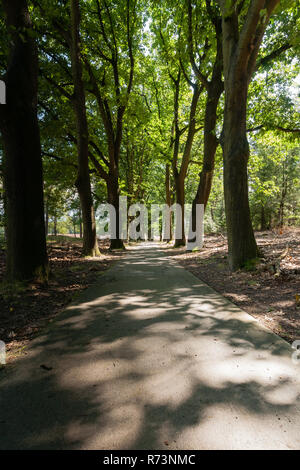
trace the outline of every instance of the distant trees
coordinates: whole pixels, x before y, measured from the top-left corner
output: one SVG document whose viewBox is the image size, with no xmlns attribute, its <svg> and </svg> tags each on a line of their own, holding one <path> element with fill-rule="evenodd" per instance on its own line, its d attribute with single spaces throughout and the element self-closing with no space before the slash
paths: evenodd
<svg viewBox="0 0 300 470">
<path fill-rule="evenodd" d="M 252 152 L 249 164 L 250 196 L 250 204 L 253 223 L 255 228 L 262 230 L 271 229 L 275 227 L 281 228 L 285 225 L 298 225 L 300 221 L 300 167 L 299 163 L 300 155 L 300 147 L 292 140 L 283 137 L 270 131 L 257 138 L 253 146 Z"/>
</svg>

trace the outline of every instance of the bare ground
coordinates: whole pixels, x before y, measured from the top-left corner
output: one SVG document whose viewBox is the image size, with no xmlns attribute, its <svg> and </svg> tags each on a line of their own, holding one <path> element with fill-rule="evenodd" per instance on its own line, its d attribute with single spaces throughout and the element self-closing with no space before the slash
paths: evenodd
<svg viewBox="0 0 300 470">
<path fill-rule="evenodd" d="M 206 236 L 203 251 L 189 253 L 182 251 L 178 254 L 172 249 L 173 255 L 183 266 L 210 286 L 257 319 L 263 324 L 280 336 L 290 342 L 300 338 L 300 229 L 286 229 L 279 231 L 257 232 L 256 237 L 259 248 L 263 255 L 263 259 L 254 267 L 249 266 L 248 270 L 241 270 L 233 273 L 229 270 L 227 262 L 227 246 L 226 239 L 219 235 Z"/>
<path fill-rule="evenodd" d="M 51 275 L 48 285 L 34 284 L 27 285 L 19 283 L 12 286 L 6 283 L 4 279 L 5 265 L 5 251 L 0 249 L 0 310 L 1 314 L 0 339 L 6 343 L 8 360 L 10 362 L 20 355 L 27 344 L 45 326 L 55 318 L 58 313 L 66 307 L 80 292 L 88 287 L 94 282 L 101 272 L 105 270 L 116 260 L 121 256 L 120 252 L 116 253 L 109 252 L 107 243 L 101 241 L 100 248 L 102 256 L 98 258 L 81 258 L 81 240 L 77 238 L 59 236 L 50 238 L 48 242 L 48 251 L 50 263 Z"/>
</svg>

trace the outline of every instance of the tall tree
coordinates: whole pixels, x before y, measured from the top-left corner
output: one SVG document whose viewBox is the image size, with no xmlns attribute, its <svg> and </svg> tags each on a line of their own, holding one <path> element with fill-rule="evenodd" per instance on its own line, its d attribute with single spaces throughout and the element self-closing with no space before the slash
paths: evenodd
<svg viewBox="0 0 300 470">
<path fill-rule="evenodd" d="M 100 254 L 97 242 L 95 216 L 91 188 L 89 162 L 89 130 L 87 121 L 85 88 L 83 77 L 80 26 L 81 7 L 79 0 L 74 8 L 72 1 L 68 2 L 67 8 L 61 11 L 61 15 L 58 19 L 56 10 L 45 5 L 42 0 L 34 0 L 37 10 L 36 28 L 39 33 L 41 56 L 40 74 L 42 87 L 39 96 L 39 104 L 43 110 L 43 115 L 50 115 L 51 122 L 57 122 L 57 128 L 60 139 L 67 141 L 71 152 L 76 148 L 78 164 L 72 164 L 77 170 L 77 175 L 75 183 L 80 198 L 83 227 L 83 247 L 82 252 L 84 256 L 96 256 Z M 50 146 L 52 152 L 45 152 L 46 143 L 43 139 L 43 155 L 54 156 L 57 144 L 53 147 L 53 141 Z M 45 82 L 51 86 L 51 94 L 45 94 Z M 52 28 L 45 27 L 45 17 Z M 57 93 L 60 99 L 55 100 Z M 47 141 L 51 140 L 47 134 Z"/>
<path fill-rule="evenodd" d="M 0 122 L 4 151 L 4 180 L 6 205 L 7 235 L 7 275 L 12 280 L 38 280 L 45 281 L 48 277 L 48 263 L 46 247 L 44 216 L 42 164 L 39 128 L 37 116 L 37 83 L 38 67 L 37 50 L 33 34 L 32 25 L 26 0 L 3 0 L 3 6 L 6 17 L 7 32 L 10 39 L 10 47 L 7 71 L 5 78 L 7 97 L 7 104 L 0 108 Z"/>
<path fill-rule="evenodd" d="M 222 19 L 225 105 L 222 142 L 224 165 L 224 191 L 228 241 L 229 262 L 231 269 L 238 269 L 249 259 L 257 257 L 258 252 L 251 221 L 248 194 L 248 184 L 247 167 L 249 156 L 249 146 L 246 133 L 246 119 L 248 87 L 256 65 L 256 60 L 263 36 L 272 13 L 279 0 L 252 0 L 248 2 L 232 0 L 218 0 L 221 9 Z"/>
<path fill-rule="evenodd" d="M 207 205 L 211 190 L 215 164 L 215 157 L 218 144 L 218 140 L 216 135 L 217 115 L 217 111 L 221 95 L 224 89 L 224 85 L 222 79 L 223 66 L 222 49 L 222 29 L 221 18 L 218 9 L 211 4 L 211 0 L 206 0 L 206 6 L 208 18 L 208 22 L 213 25 L 214 33 L 207 32 L 200 39 L 204 43 L 203 49 L 210 49 L 211 61 L 213 65 L 211 70 L 207 70 L 202 70 L 202 66 L 203 54 L 198 63 L 195 57 L 195 34 L 193 15 L 197 16 L 197 11 L 193 12 L 192 1 L 187 0 L 188 20 L 188 26 L 187 39 L 190 61 L 195 75 L 205 88 L 207 93 L 205 109 L 204 126 L 204 143 L 203 162 L 197 191 L 192 206 L 192 231 L 195 232 L 196 228 L 196 204 L 203 204 L 205 210 Z M 215 47 L 211 44 L 216 43 Z M 195 30 L 199 30 L 198 26 Z"/>
<path fill-rule="evenodd" d="M 174 82 L 175 87 L 174 106 L 174 141 L 172 165 L 175 184 L 176 198 L 176 202 L 181 208 L 181 217 L 176 221 L 175 240 L 175 247 L 185 246 L 186 242 L 185 235 L 184 213 L 185 197 L 185 181 L 191 154 L 192 146 L 196 130 L 196 114 L 198 101 L 203 88 L 197 83 L 189 82 L 193 89 L 193 93 L 188 121 L 188 131 L 184 146 L 183 154 L 180 164 L 178 162 L 178 158 L 180 139 L 182 132 L 179 128 L 179 118 L 178 114 L 179 108 L 178 102 L 179 98 L 180 76 L 180 71 L 176 79 L 171 74 L 171 77 Z"/>
<path fill-rule="evenodd" d="M 181 31 L 182 13 L 180 9 L 180 5 L 175 5 L 171 1 L 170 8 L 164 10 L 160 7 L 156 13 L 156 23 L 155 27 L 159 50 L 161 57 L 167 65 L 167 72 L 173 92 L 173 123 L 171 133 L 172 167 L 175 186 L 176 202 L 181 209 L 176 219 L 175 238 L 175 247 L 185 246 L 186 242 L 184 218 L 185 194 L 185 184 L 194 138 L 197 131 L 196 122 L 198 104 L 203 87 L 196 76 L 196 81 L 192 80 L 195 75 L 181 49 Z M 182 136 L 187 132 L 184 142 L 181 141 Z M 181 128 L 181 121 L 184 122 Z M 180 13 L 178 19 L 178 10 Z"/>
<path fill-rule="evenodd" d="M 107 0 L 95 0 L 94 4 L 96 9 L 95 14 L 98 30 L 97 43 L 92 45 L 91 51 L 95 53 L 98 59 L 96 63 L 91 54 L 85 56 L 85 63 L 90 79 L 90 90 L 96 99 L 104 130 L 106 146 L 103 152 L 98 153 L 100 158 L 90 155 L 93 163 L 101 178 L 105 180 L 107 186 L 108 202 L 114 207 L 116 215 L 116 237 L 111 240 L 111 249 L 119 249 L 124 247 L 120 234 L 119 219 L 120 214 L 119 199 L 120 194 L 119 179 L 119 173 L 120 155 L 123 136 L 124 118 L 133 84 L 135 63 L 134 48 L 134 37 L 136 30 L 137 17 L 136 6 L 136 0 L 123 0 L 117 4 L 108 4 Z M 92 27 L 95 29 L 95 22 Z"/>
<path fill-rule="evenodd" d="M 74 86 L 74 104 L 76 120 L 78 161 L 78 176 L 76 181 L 76 185 L 80 197 L 82 214 L 83 230 L 83 254 L 87 256 L 97 256 L 100 254 L 97 241 L 95 219 L 89 169 L 89 135 L 86 111 L 85 90 L 82 75 L 82 69 L 80 45 L 80 13 L 79 0 L 71 0 L 71 45 L 70 43 L 71 55 L 72 71 Z"/>
<path fill-rule="evenodd" d="M 169 163 L 166 164 L 165 175 L 165 185 L 166 205 L 169 210 L 172 204 L 171 190 L 170 171 L 170 167 Z M 172 216 L 171 212 L 169 212 L 166 217 L 165 223 L 165 227 L 163 229 L 164 235 L 164 241 L 168 242 L 173 239 L 172 238 Z"/>
</svg>

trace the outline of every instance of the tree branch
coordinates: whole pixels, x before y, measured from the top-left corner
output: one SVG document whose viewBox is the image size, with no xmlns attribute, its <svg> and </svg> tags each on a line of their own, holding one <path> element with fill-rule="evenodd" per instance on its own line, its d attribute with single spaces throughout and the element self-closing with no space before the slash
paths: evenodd
<svg viewBox="0 0 300 470">
<path fill-rule="evenodd" d="M 188 0 L 188 45 L 190 61 L 191 64 L 194 72 L 199 81 L 206 87 L 204 88 L 208 88 L 208 82 L 206 77 L 201 72 L 199 66 L 198 68 L 195 61 L 194 52 L 193 27 L 192 13 L 192 4 L 191 0 Z"/>
<path fill-rule="evenodd" d="M 66 91 L 63 87 L 54 80 L 46 75 L 44 71 L 41 68 L 40 70 L 40 74 L 51 84 L 60 92 L 60 94 L 64 96 L 70 100 L 68 101 L 72 102 L 74 99 L 74 94 L 71 94 Z"/>
<path fill-rule="evenodd" d="M 299 133 L 300 136 L 300 129 L 294 128 L 296 129 L 291 128 L 287 128 L 277 125 L 266 123 L 250 128 L 247 129 L 247 132 L 253 132 L 265 128 L 266 131 L 277 130 L 287 133 Z"/>
<path fill-rule="evenodd" d="M 84 55 L 83 59 L 89 75 L 93 89 L 92 88 L 92 92 L 96 98 L 99 108 L 108 139 L 112 142 L 114 141 L 114 132 L 110 113 L 109 108 L 107 104 L 101 95 L 100 89 L 92 68 L 88 60 Z"/>
<path fill-rule="evenodd" d="M 289 43 L 285 43 L 285 44 L 271 52 L 271 53 L 263 57 L 257 61 L 256 66 L 256 70 L 260 68 L 261 67 L 263 67 L 275 59 L 279 56 L 284 52 L 292 48 L 294 46 L 293 45 Z"/>
</svg>

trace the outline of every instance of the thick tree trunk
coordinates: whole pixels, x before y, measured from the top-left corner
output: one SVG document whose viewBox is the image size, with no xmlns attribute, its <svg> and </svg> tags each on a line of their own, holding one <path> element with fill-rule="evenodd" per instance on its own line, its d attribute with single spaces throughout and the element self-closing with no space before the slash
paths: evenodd
<svg viewBox="0 0 300 470">
<path fill-rule="evenodd" d="M 224 164 L 224 184 L 225 206 L 228 240 L 229 263 L 232 269 L 237 269 L 243 266 L 250 259 L 257 257 L 258 252 L 251 221 L 248 196 L 248 184 L 247 167 L 249 155 L 249 147 L 246 134 L 246 117 L 248 86 L 255 68 L 259 49 L 272 12 L 280 0 L 270 0 L 266 1 L 254 0 L 250 2 L 248 8 L 245 12 L 237 8 L 232 8 L 231 2 L 225 2 L 218 0 L 222 15 L 222 26 L 225 98 L 225 106 L 222 143 Z"/>
<path fill-rule="evenodd" d="M 238 82 L 233 80 L 227 82 L 225 104 L 224 122 L 222 144 L 223 148 L 224 168 L 224 185 L 225 207 L 227 229 L 229 261 L 230 267 L 234 270 L 243 266 L 249 259 L 253 259 L 258 256 L 258 252 L 251 221 L 248 194 L 248 181 L 247 168 L 249 156 L 249 146 L 246 134 L 246 110 L 248 86 L 246 77 Z"/>
<path fill-rule="evenodd" d="M 44 214 L 42 164 L 39 129 L 37 117 L 37 76 L 38 72 L 37 51 L 35 43 L 32 37 L 32 27 L 26 0 L 3 0 L 3 4 L 11 47 L 6 78 L 7 105 L 1 106 L 1 128 L 4 150 L 4 182 L 6 206 L 7 234 L 7 275 L 10 280 L 36 280 L 45 281 L 48 277 L 48 261 L 47 257 Z"/>
<path fill-rule="evenodd" d="M 79 0 L 71 0 L 71 15 L 72 35 L 71 54 L 72 70 L 74 85 L 74 105 L 76 118 L 77 138 L 78 160 L 78 174 L 76 184 L 80 198 L 83 226 L 83 256 L 97 256 L 100 254 L 97 241 L 95 217 L 91 189 L 89 169 L 89 143 L 84 84 L 82 78 L 82 69 L 80 47 L 80 34 L 79 30 L 80 24 L 80 15 Z"/>
</svg>

